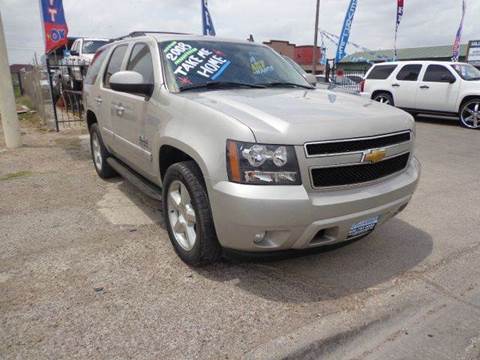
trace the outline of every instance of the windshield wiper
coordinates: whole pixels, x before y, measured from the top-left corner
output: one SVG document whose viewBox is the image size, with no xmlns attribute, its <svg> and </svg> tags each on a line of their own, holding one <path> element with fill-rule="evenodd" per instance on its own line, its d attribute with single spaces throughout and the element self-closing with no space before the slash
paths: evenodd
<svg viewBox="0 0 480 360">
<path fill-rule="evenodd" d="M 179 90 L 184 91 L 204 88 L 205 89 L 211 89 L 234 88 L 238 87 L 259 88 L 266 88 L 266 86 L 262 84 L 260 85 L 248 83 L 236 82 L 211 81 L 213 82 L 209 82 L 200 84 L 196 84 L 189 86 L 183 87 Z"/>
<path fill-rule="evenodd" d="M 261 84 L 264 85 L 266 87 L 296 87 L 308 89 L 314 89 L 314 87 L 312 86 L 303 85 L 295 83 L 287 82 L 272 82 L 270 83 L 265 83 Z"/>
</svg>

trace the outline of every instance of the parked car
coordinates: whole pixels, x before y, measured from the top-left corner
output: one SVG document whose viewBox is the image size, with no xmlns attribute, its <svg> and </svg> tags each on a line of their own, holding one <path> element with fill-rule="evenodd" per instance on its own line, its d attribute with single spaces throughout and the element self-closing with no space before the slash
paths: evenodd
<svg viewBox="0 0 480 360">
<path fill-rule="evenodd" d="M 432 61 L 411 61 L 407 62 L 396 62 L 376 64 L 368 71 L 363 87 L 363 91 L 374 100 L 401 108 L 414 114 L 423 114 L 453 116 L 458 117 L 462 126 L 474 129 L 480 128 L 480 71 L 470 64 L 464 63 L 438 62 Z"/>
<path fill-rule="evenodd" d="M 60 64 L 58 77 L 60 78 L 62 86 L 67 89 L 74 90 L 82 90 L 82 83 L 88 68 L 97 50 L 109 42 L 109 39 L 78 38 L 73 43 L 69 51 L 69 54 L 61 60 Z"/>
<path fill-rule="evenodd" d="M 166 229 L 177 253 L 187 264 L 198 265 L 217 261 L 225 248 L 251 252 L 266 252 L 290 249 L 305 249 L 352 240 L 365 236 L 404 209 L 412 197 L 420 175 L 420 166 L 413 153 L 415 132 L 413 117 L 403 111 L 359 97 L 315 88 L 276 52 L 262 44 L 201 36 L 155 33 L 124 38 L 100 49 L 85 78 L 84 101 L 94 166 L 100 178 L 108 178 L 119 174 L 150 196 L 162 200 Z"/>
</svg>

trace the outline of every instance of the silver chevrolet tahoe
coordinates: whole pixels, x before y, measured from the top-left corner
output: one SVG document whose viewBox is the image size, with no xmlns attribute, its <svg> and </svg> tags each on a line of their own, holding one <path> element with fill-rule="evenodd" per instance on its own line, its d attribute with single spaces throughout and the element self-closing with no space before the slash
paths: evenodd
<svg viewBox="0 0 480 360">
<path fill-rule="evenodd" d="M 317 89 L 289 63 L 269 47 L 257 43 L 191 35 L 160 33 L 135 33 L 98 50 L 85 80 L 84 99 L 93 160 L 98 175 L 103 178 L 121 175 L 149 195 L 162 200 L 166 228 L 177 254 L 188 264 L 199 265 L 217 261 L 225 248 L 251 252 L 266 252 L 290 249 L 304 249 L 343 242 L 365 236 L 404 209 L 412 197 L 420 175 L 420 166 L 414 155 L 415 128 L 413 118 L 404 111 L 356 96 Z"/>
</svg>

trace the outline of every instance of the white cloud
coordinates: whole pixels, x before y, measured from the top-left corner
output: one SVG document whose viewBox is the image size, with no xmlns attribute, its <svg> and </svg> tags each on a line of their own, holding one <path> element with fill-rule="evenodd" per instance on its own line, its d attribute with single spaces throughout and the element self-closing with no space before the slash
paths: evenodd
<svg viewBox="0 0 480 360">
<path fill-rule="evenodd" d="M 64 0 L 65 13 L 72 36 L 114 37 L 136 30 L 161 30 L 199 33 L 201 31 L 200 0 L 138 0 L 134 1 L 118 0 Z M 218 35 L 236 38 L 245 38 L 252 33 L 256 40 L 282 39 L 301 44 L 311 44 L 313 40 L 313 32 L 315 0 L 209 0 L 210 8 Z M 405 12 L 398 39 L 400 47 L 408 47 L 452 44 L 461 15 L 461 0 L 405 0 Z M 10 62 L 31 62 L 34 50 L 41 55 L 43 46 L 38 0 L 0 0 L 0 8 L 6 32 Z M 353 26 L 351 40 L 371 49 L 391 48 L 393 44 L 396 8 L 396 0 L 359 0 L 359 5 Z M 349 0 L 321 0 L 320 28 L 339 34 Z M 480 2 L 476 0 L 467 0 L 468 11 L 465 23 L 463 40 L 480 39 L 478 20 L 480 13 Z M 334 51 L 333 45 L 327 42 L 331 55 Z"/>
</svg>

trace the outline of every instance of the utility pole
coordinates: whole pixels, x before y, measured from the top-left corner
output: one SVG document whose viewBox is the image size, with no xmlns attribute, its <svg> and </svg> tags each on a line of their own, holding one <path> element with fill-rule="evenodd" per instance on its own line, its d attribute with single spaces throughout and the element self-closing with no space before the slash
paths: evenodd
<svg viewBox="0 0 480 360">
<path fill-rule="evenodd" d="M 316 15 L 315 22 L 314 43 L 313 51 L 312 68 L 312 74 L 316 76 L 317 58 L 317 50 L 318 40 L 319 22 L 319 18 L 320 0 L 316 0 Z"/>
<path fill-rule="evenodd" d="M 16 110 L 16 106 L 12 82 L 9 65 L 5 38 L 2 19 L 0 14 L 0 111 L 4 134 L 7 148 L 16 148 L 21 146 L 22 144 L 21 140 L 20 127 Z"/>
</svg>

